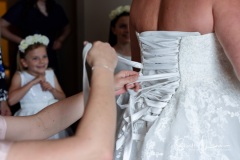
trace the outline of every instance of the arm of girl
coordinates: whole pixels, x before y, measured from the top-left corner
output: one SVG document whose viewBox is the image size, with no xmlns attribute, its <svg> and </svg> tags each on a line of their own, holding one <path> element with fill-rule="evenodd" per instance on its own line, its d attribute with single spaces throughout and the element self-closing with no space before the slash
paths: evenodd
<svg viewBox="0 0 240 160">
<path fill-rule="evenodd" d="M 4 101 L 0 101 L 0 115 L 5 116 L 11 116 L 12 114 L 10 109 L 7 103 L 7 101 L 3 100 Z"/>
<path fill-rule="evenodd" d="M 76 121 L 82 117 L 84 111 L 83 100 L 83 95 L 84 94 L 80 93 L 73 96 L 67 98 L 61 101 L 55 103 L 45 108 L 41 111 L 34 115 L 25 117 L 5 117 L 7 124 L 8 128 L 7 129 L 7 133 L 5 139 L 8 140 L 13 140 L 15 141 L 24 140 L 45 139 L 53 135 L 66 128 Z M 122 71 L 116 75 L 114 79 L 115 81 L 115 93 L 117 89 L 122 91 L 122 94 L 125 90 L 125 84 L 132 83 L 136 81 L 138 77 L 138 73 L 133 71 Z M 125 74 L 129 72 L 132 74 Z"/>
<path fill-rule="evenodd" d="M 87 106 L 86 107 L 86 111 L 78 127 L 77 132 L 73 137 L 52 141 L 34 141 L 16 142 L 12 144 L 7 159 L 12 160 L 16 159 L 20 160 L 31 159 L 40 160 L 55 159 L 62 160 L 69 159 L 73 160 L 81 158 L 91 160 L 100 159 L 112 159 L 113 155 L 116 119 L 116 110 L 114 94 L 114 83 L 113 72 L 99 66 L 101 64 L 103 65 L 107 65 L 112 68 L 115 68 L 117 59 L 115 52 L 108 44 L 99 42 L 94 44 L 93 47 L 90 51 L 90 55 L 94 56 L 89 59 L 90 65 L 98 66 L 93 72 L 92 81 L 92 86 Z M 56 109 L 59 104 L 63 106 L 71 105 L 72 101 L 77 99 L 79 108 L 82 104 L 82 100 L 78 100 L 79 96 L 69 100 L 69 98 L 54 104 Z M 55 119 L 49 114 L 53 113 L 45 110 L 47 117 L 51 117 L 50 123 L 54 123 Z M 57 113 L 59 117 L 62 114 Z"/>
<path fill-rule="evenodd" d="M 54 74 L 54 78 L 55 88 L 53 87 L 47 82 L 46 81 L 42 83 L 42 87 L 50 91 L 56 99 L 61 100 L 65 98 L 66 98 L 66 96 L 61 87 L 55 75 Z"/>
</svg>

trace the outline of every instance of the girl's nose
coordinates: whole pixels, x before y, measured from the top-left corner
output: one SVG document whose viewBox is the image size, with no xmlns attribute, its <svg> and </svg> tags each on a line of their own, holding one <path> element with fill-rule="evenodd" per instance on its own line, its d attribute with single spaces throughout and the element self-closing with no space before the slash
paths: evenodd
<svg viewBox="0 0 240 160">
<path fill-rule="evenodd" d="M 41 58 L 40 61 L 40 63 L 45 63 L 46 60 L 43 58 Z"/>
</svg>

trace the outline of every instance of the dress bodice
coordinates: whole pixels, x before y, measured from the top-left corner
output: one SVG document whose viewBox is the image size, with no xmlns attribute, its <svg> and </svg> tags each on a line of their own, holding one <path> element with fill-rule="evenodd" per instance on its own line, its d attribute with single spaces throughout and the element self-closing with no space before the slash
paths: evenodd
<svg viewBox="0 0 240 160">
<path fill-rule="evenodd" d="M 197 32 L 147 31 L 148 32 L 137 33 L 142 59 L 142 63 L 130 62 L 119 57 L 119 60 L 129 64 L 134 67 L 140 68 L 140 76 L 138 80 L 142 87 L 137 93 L 129 89 L 127 94 L 122 95 L 117 99 L 118 104 L 124 111 L 120 127 L 118 130 L 115 155 L 115 160 L 193 160 L 197 159 L 202 160 L 211 159 L 238 160 L 240 156 L 240 135 L 240 98 L 240 85 L 232 66 L 218 40 L 214 33 L 201 35 Z M 92 47 L 89 45 L 88 50 Z M 86 53 L 87 49 L 83 51 Z"/>
<path fill-rule="evenodd" d="M 239 102 L 240 90 L 240 86 L 232 67 L 214 33 L 210 33 L 205 35 L 201 35 L 197 32 L 147 31 L 148 32 L 137 33 L 142 59 L 142 63 L 139 80 L 141 84 L 142 88 L 136 93 L 130 90 L 128 98 L 124 95 L 119 97 L 118 101 L 119 105 L 126 109 L 123 115 L 123 119 L 118 136 L 116 146 L 116 159 L 135 159 L 154 160 L 159 159 L 164 160 L 177 158 L 182 159 L 205 159 L 208 157 L 220 159 L 226 156 L 231 157 L 232 153 L 236 153 L 239 149 L 234 149 L 234 145 L 230 146 L 226 137 L 229 135 L 224 128 L 231 130 L 236 127 L 228 125 L 236 120 L 240 121 Z M 231 148 L 232 152 L 221 152 L 221 149 Z M 206 147 L 218 146 L 221 148 L 208 149 L 202 147 Z M 235 133 L 231 131 L 232 137 L 238 139 Z M 186 146 L 191 146 L 195 149 L 190 150 Z"/>
<path fill-rule="evenodd" d="M 35 107 L 41 109 L 50 104 L 53 102 L 56 102 L 56 100 L 51 92 L 47 91 L 43 91 L 40 84 L 39 83 L 37 84 L 32 86 L 22 99 L 20 100 L 21 108 L 25 108 L 28 107 L 33 108 Z M 20 73 L 21 79 L 21 86 L 23 86 L 30 82 L 31 81 L 36 78 L 36 77 L 32 75 L 25 71 L 24 71 Z M 50 83 L 52 87 L 55 87 L 54 78 L 54 74 L 53 70 L 49 69 L 47 71 L 46 69 L 45 77 L 46 81 Z"/>
</svg>

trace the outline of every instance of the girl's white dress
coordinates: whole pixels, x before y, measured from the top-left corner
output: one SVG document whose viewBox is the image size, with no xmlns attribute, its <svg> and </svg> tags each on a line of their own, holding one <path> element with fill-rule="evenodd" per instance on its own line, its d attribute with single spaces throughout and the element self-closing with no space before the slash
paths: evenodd
<svg viewBox="0 0 240 160">
<path fill-rule="evenodd" d="M 217 160 L 240 160 L 240 83 L 236 77 L 233 69 L 214 33 L 203 35 L 193 32 L 175 32 L 153 31 L 148 31 L 137 34 L 142 56 L 142 64 L 141 75 L 139 80 L 143 88 L 137 93 L 130 90 L 128 96 L 124 95 L 119 97 L 118 101 L 122 108 L 126 108 L 121 125 L 117 137 L 115 157 L 116 160 Z"/>
<path fill-rule="evenodd" d="M 40 84 L 37 84 L 31 87 L 31 88 L 20 101 L 20 109 L 16 112 L 14 116 L 26 116 L 35 114 L 49 105 L 54 103 L 58 101 L 59 100 L 55 99 L 52 93 L 48 91 L 43 91 Z M 20 72 L 21 80 L 21 86 L 23 86 L 25 85 L 34 79 L 35 79 L 35 76 L 32 75 L 25 71 L 21 71 L 23 72 Z M 54 73 L 52 69 L 47 69 L 45 75 L 45 77 L 46 81 L 50 83 L 52 87 L 55 87 L 54 78 Z M 56 139 L 63 138 L 69 136 L 69 135 L 68 131 L 64 130 L 49 138 L 50 139 Z"/>
</svg>

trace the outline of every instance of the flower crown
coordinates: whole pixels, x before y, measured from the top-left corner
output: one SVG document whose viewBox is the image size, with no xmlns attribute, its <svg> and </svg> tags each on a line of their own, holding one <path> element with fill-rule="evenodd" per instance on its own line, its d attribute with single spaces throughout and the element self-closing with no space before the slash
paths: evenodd
<svg viewBox="0 0 240 160">
<path fill-rule="evenodd" d="M 117 7 L 114 11 L 113 9 L 109 15 L 110 20 L 112 20 L 116 18 L 118 16 L 124 12 L 125 12 L 129 13 L 130 11 L 130 6 L 128 5 L 124 5 L 126 6 L 121 6 Z"/>
<path fill-rule="evenodd" d="M 47 37 L 43 35 L 37 34 L 35 34 L 31 36 L 28 36 L 20 42 L 20 45 L 18 47 L 20 51 L 24 53 L 27 48 L 31 45 L 38 43 L 42 44 L 46 46 L 49 44 L 49 40 L 48 37 Z"/>
</svg>

